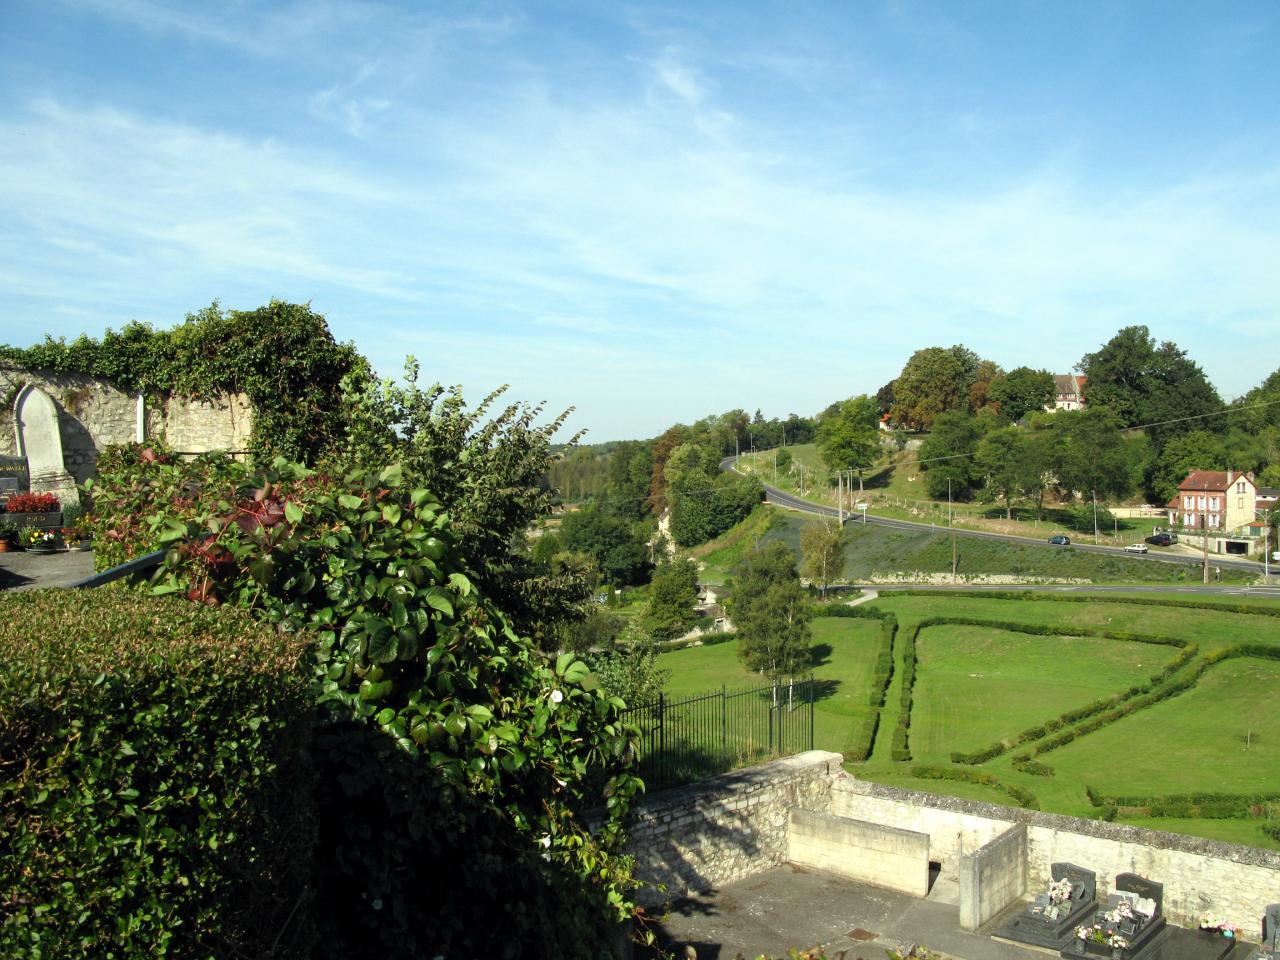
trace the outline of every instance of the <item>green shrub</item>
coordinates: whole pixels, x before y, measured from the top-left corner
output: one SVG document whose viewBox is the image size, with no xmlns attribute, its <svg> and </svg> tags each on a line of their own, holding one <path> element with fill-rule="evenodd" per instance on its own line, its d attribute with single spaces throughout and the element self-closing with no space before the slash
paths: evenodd
<svg viewBox="0 0 1280 960">
<path fill-rule="evenodd" d="M 481 594 L 460 557 L 459 536 L 428 490 L 407 488 L 399 467 L 332 478 L 280 460 L 268 471 L 232 466 L 235 493 L 222 501 L 184 499 L 172 511 L 143 518 L 151 538 L 169 547 L 152 589 L 205 603 L 234 605 L 314 633 L 312 678 L 318 691 L 316 745 L 319 817 L 318 956 L 376 956 L 387 959 L 500 954 L 514 945 L 524 956 L 595 955 L 629 911 L 630 863 L 621 853 L 621 820 L 641 783 L 624 770 L 634 750 L 635 731 L 621 722 L 622 700 L 605 695 L 583 662 L 569 653 L 548 661 Z"/>
<path fill-rule="evenodd" d="M 980 784 L 994 787 L 1007 793 L 1019 806 L 1030 809 L 1039 809 L 1038 799 L 1029 791 L 1017 785 L 1005 784 L 992 774 L 960 768 L 925 765 L 911 766 L 911 775 L 917 778 L 947 780 Z"/>
<path fill-rule="evenodd" d="M 310 801 L 309 700 L 302 660 L 303 641 L 233 610 L 215 611 L 112 589 L 88 592 L 33 591 L 0 598 L 0 955 L 8 957 L 308 957 L 314 935 L 312 850 L 316 821 Z"/>
</svg>

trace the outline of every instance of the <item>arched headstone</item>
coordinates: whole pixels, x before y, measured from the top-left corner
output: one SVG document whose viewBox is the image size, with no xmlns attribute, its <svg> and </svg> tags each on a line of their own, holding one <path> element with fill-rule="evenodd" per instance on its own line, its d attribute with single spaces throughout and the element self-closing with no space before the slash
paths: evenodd
<svg viewBox="0 0 1280 960">
<path fill-rule="evenodd" d="M 14 412 L 18 453 L 26 459 L 31 492 L 51 492 L 57 495 L 63 506 L 78 505 L 79 497 L 74 480 L 65 468 L 58 410 L 50 396 L 38 387 L 28 384 L 17 395 Z"/>
</svg>

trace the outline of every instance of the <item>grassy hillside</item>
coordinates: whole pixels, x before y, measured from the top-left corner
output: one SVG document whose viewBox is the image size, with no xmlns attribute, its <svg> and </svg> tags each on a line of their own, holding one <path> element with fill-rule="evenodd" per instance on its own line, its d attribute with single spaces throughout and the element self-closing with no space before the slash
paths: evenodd
<svg viewBox="0 0 1280 960">
<path fill-rule="evenodd" d="M 1039 543 L 1011 543 L 968 537 L 957 537 L 958 579 L 995 575 L 1015 576 L 1031 581 L 1041 578 L 1056 580 L 1078 579 L 1094 583 L 1121 584 L 1197 583 L 1202 577 L 1198 565 L 1161 563 L 1150 559 L 1109 556 Z M 951 573 L 951 538 L 946 529 L 907 531 L 851 521 L 844 529 L 844 580 L 855 581 L 901 572 L 928 574 Z M 753 545 L 781 539 L 800 557 L 800 535 L 805 524 L 815 521 L 811 516 L 764 505 L 722 537 L 698 549 L 692 555 L 705 565 L 703 581 L 722 584 L 735 566 Z M 1247 573 L 1225 569 L 1220 573 L 1223 583 L 1244 583 L 1253 580 Z"/>
</svg>

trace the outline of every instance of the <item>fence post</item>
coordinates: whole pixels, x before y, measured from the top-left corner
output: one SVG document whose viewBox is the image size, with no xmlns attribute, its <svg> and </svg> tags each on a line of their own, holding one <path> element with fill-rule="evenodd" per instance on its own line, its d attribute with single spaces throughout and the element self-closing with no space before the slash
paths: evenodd
<svg viewBox="0 0 1280 960">
<path fill-rule="evenodd" d="M 667 772 L 667 764 L 668 760 L 665 747 L 665 693 L 660 691 L 659 695 L 658 710 L 659 754 L 660 758 L 659 768 L 662 772 L 662 776 L 664 780 Z"/>
<path fill-rule="evenodd" d="M 814 717 L 816 694 L 814 683 L 814 677 L 811 675 L 809 679 L 809 741 L 808 750 L 814 750 Z"/>
<path fill-rule="evenodd" d="M 728 754 L 727 737 L 727 685 L 722 684 L 721 698 L 722 728 L 722 750 L 726 755 Z"/>
</svg>

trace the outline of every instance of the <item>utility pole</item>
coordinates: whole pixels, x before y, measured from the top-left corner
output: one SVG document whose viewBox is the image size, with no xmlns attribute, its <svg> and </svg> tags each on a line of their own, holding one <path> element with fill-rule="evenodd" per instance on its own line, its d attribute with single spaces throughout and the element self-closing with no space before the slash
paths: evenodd
<svg viewBox="0 0 1280 960">
<path fill-rule="evenodd" d="M 1208 585 L 1210 581 L 1209 572 L 1208 549 L 1207 518 L 1208 501 L 1207 492 L 1207 482 L 1206 480 L 1204 500 L 1200 510 L 1202 533 L 1203 561 L 1203 583 Z"/>
<path fill-rule="evenodd" d="M 838 518 L 840 526 L 843 527 L 844 520 L 843 515 L 843 472 L 838 472 L 837 477 L 838 484 L 837 497 Z"/>
<path fill-rule="evenodd" d="M 951 530 L 952 562 L 952 583 L 954 584 L 957 579 L 957 567 L 958 563 L 957 550 L 956 535 L 952 519 L 951 480 L 952 479 L 948 478 L 948 506 L 949 526 Z"/>
</svg>

